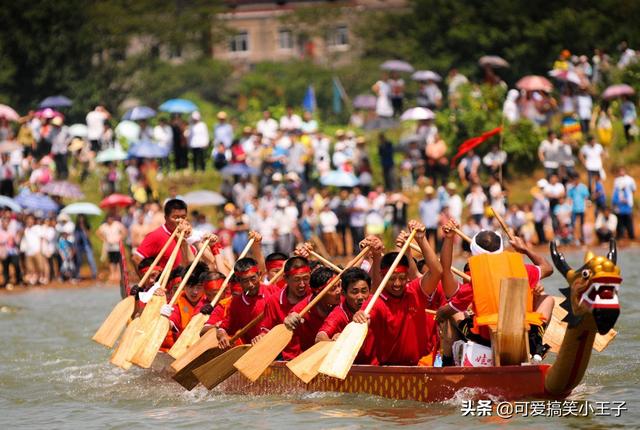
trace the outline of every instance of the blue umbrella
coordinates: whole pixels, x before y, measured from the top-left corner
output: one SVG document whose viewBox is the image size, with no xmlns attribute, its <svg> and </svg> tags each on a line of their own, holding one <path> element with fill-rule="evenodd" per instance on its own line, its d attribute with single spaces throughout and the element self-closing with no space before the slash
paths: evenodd
<svg viewBox="0 0 640 430">
<path fill-rule="evenodd" d="M 129 149 L 128 153 L 130 157 L 139 158 L 166 158 L 169 154 L 169 150 L 158 145 L 152 142 L 147 140 L 148 141 L 141 141 L 136 143 Z"/>
<path fill-rule="evenodd" d="M 62 95 L 51 96 L 46 98 L 39 103 L 39 108 L 51 108 L 68 107 L 72 106 L 72 101 L 68 98 Z"/>
<path fill-rule="evenodd" d="M 230 164 L 225 167 L 220 171 L 223 176 L 249 175 L 257 175 L 258 171 L 255 169 L 246 165 L 247 164 L 240 164 L 236 163 L 234 164 Z"/>
<path fill-rule="evenodd" d="M 198 110 L 198 107 L 192 102 L 187 99 L 171 99 L 166 101 L 158 107 L 160 111 L 172 113 L 186 114 L 191 113 Z"/>
<path fill-rule="evenodd" d="M 11 198 L 6 196 L 0 195 L 0 207 L 6 207 L 15 212 L 21 212 L 22 208 L 15 200 Z"/>
<path fill-rule="evenodd" d="M 333 170 L 329 172 L 320 178 L 320 183 L 325 186 L 348 187 L 353 187 L 359 184 L 359 180 L 354 174 L 342 171 Z"/>
<path fill-rule="evenodd" d="M 157 114 L 155 110 L 147 106 L 137 106 L 128 110 L 123 117 L 123 120 L 128 120 L 132 121 L 145 120 L 153 117 Z"/>
<path fill-rule="evenodd" d="M 31 192 L 27 190 L 25 190 L 16 197 L 15 201 L 23 208 L 31 212 L 35 212 L 39 211 L 46 212 L 57 212 L 58 208 L 58 204 L 54 202 L 51 198 L 45 195 Z"/>
</svg>

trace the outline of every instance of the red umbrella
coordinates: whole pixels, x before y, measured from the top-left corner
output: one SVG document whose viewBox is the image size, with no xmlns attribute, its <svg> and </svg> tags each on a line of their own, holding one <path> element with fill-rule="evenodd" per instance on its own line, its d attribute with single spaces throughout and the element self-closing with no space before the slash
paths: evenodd
<svg viewBox="0 0 640 430">
<path fill-rule="evenodd" d="M 607 100 L 623 96 L 631 96 L 635 94 L 634 89 L 630 86 L 626 84 L 620 84 L 614 85 L 608 87 L 602 94 L 602 98 Z"/>
<path fill-rule="evenodd" d="M 134 199 L 126 195 L 115 193 L 117 194 L 112 194 L 107 197 L 101 201 L 99 205 L 101 208 L 120 207 L 126 207 L 134 204 Z"/>
<path fill-rule="evenodd" d="M 535 75 L 530 75 L 522 78 L 516 83 L 516 88 L 527 91 L 538 91 L 551 92 L 553 88 L 552 84 L 549 80 L 544 77 Z"/>
</svg>

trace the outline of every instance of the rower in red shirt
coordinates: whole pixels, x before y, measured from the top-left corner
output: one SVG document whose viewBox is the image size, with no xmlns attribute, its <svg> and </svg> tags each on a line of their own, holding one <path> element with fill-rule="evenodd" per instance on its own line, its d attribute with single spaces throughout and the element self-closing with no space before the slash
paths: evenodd
<svg viewBox="0 0 640 430">
<path fill-rule="evenodd" d="M 288 257 L 284 254 L 279 252 L 269 254 L 266 258 L 265 261 L 266 272 L 265 281 L 272 279 L 280 270 L 284 265 Z M 286 282 L 283 276 L 282 276 L 272 285 L 279 290 L 286 287 Z"/>
<path fill-rule="evenodd" d="M 266 300 L 264 312 L 265 316 L 260 324 L 261 334 L 253 339 L 254 344 L 264 334 L 277 325 L 283 323 L 285 318 L 297 303 L 304 299 L 310 292 L 309 288 L 310 278 L 310 269 L 309 262 L 305 257 L 295 256 L 288 259 L 285 264 L 284 275 L 286 287 L 277 294 L 271 296 Z"/>
<path fill-rule="evenodd" d="M 176 301 L 174 305 L 166 304 L 161 308 L 161 314 L 170 319 L 171 327 L 163 344 L 161 350 L 167 350 L 171 348 L 184 329 L 188 324 L 193 316 L 199 312 L 201 307 L 207 303 L 202 280 L 199 273 L 194 272 L 187 282 L 185 287 Z"/>
<path fill-rule="evenodd" d="M 472 283 L 464 283 L 458 284 L 450 273 L 450 260 L 443 261 L 443 284 L 447 290 L 455 289 L 456 291 L 447 304 L 439 309 L 437 319 L 442 320 L 453 317 L 457 322 L 460 331 L 477 342 L 490 346 L 490 335 L 487 327 L 473 327 L 473 318 L 466 318 L 463 314 L 473 303 L 473 290 Z M 546 259 L 532 250 L 521 238 L 516 236 L 513 240 L 509 241 L 514 250 L 527 256 L 535 264 L 525 264 L 529 285 L 534 292 L 534 311 L 540 313 L 545 321 L 549 322 L 554 304 L 553 297 L 546 295 L 540 281 L 553 273 L 553 267 Z M 494 254 L 503 252 L 502 238 L 495 232 L 484 230 L 473 236 L 471 247 L 472 255 L 479 255 L 485 253 Z M 542 342 L 542 336 L 544 332 L 544 327 L 538 327 L 529 331 L 530 337 L 530 349 L 533 356 L 538 355 L 541 360 L 546 351 Z M 444 234 L 453 234 L 451 231 Z"/>
<path fill-rule="evenodd" d="M 420 358 L 430 353 L 433 348 L 427 332 L 426 309 L 431 308 L 437 292 L 437 286 L 442 274 L 442 267 L 437 257 L 425 237 L 425 227 L 421 223 L 411 220 L 408 227 L 416 232 L 415 239 L 421 250 L 430 271 L 424 275 L 408 282 L 409 259 L 404 255 L 379 298 L 375 303 L 368 317 L 361 311 L 354 313 L 353 322 L 369 323 L 369 333 L 373 338 L 373 350 L 378 363 L 382 365 L 416 365 Z M 380 262 L 379 269 L 384 276 L 397 256 L 396 252 L 384 254 Z"/>
<path fill-rule="evenodd" d="M 339 281 L 321 298 L 317 304 L 302 317 L 298 314 L 338 273 L 329 268 L 321 266 L 314 270 L 311 274 L 310 279 L 311 295 L 305 298 L 295 305 L 289 315 L 283 320 L 286 327 L 293 331 L 293 336 L 291 341 L 282 352 L 282 356 L 284 360 L 291 360 L 307 349 L 313 346 L 318 331 L 331 311 L 340 304 L 341 294 L 341 286 Z"/>
</svg>

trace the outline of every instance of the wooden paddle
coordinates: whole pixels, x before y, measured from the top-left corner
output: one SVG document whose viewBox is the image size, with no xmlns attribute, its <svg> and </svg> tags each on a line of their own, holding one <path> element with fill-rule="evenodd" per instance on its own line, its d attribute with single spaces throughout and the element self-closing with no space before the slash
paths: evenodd
<svg viewBox="0 0 640 430">
<path fill-rule="evenodd" d="M 252 348 L 252 346 L 248 344 L 244 344 L 232 348 L 226 351 L 207 364 L 207 365 L 196 368 L 193 372 L 200 382 L 200 377 L 205 378 L 204 373 L 205 371 L 207 376 L 206 385 L 203 381 L 203 385 L 209 389 L 211 389 L 223 382 L 231 376 L 236 373 L 237 369 L 234 367 L 234 363 L 238 360 Z"/>
<path fill-rule="evenodd" d="M 310 251 L 310 255 L 312 256 L 321 262 L 325 266 L 330 268 L 335 271 L 341 273 L 342 269 L 333 263 L 314 251 Z"/>
<path fill-rule="evenodd" d="M 188 348 L 195 344 L 200 338 L 200 333 L 210 315 L 199 313 L 192 318 L 168 353 L 174 358 L 178 359 L 187 352 Z M 222 297 L 234 272 L 234 268 L 232 266 L 218 292 L 211 302 L 211 306 L 215 308 Z M 238 258 L 243 259 L 249 251 L 255 240 L 251 238 Z M 194 359 L 198 356 L 190 354 L 189 361 Z M 217 337 L 216 342 L 215 346 L 217 346 Z"/>
<path fill-rule="evenodd" d="M 341 379 L 345 379 L 364 341 L 368 331 L 368 325 L 354 322 L 350 322 L 345 328 L 337 340 L 334 344 L 319 368 L 319 372 L 331 376 Z M 364 314 L 368 315 L 403 257 L 409 247 L 418 230 L 413 230 L 406 241 L 364 310 Z"/>
<path fill-rule="evenodd" d="M 170 322 L 168 317 L 159 315 L 159 319 L 153 330 L 149 335 L 134 358 L 132 362 L 137 365 L 143 368 L 149 368 L 153 362 L 160 348 L 170 329 Z M 179 297 L 209 244 L 210 240 L 208 237 L 204 242 L 184 276 L 181 282 L 170 300 L 169 305 L 173 306 Z"/>
<path fill-rule="evenodd" d="M 221 355 L 235 348 L 234 347 L 227 349 L 215 348 L 211 349 L 194 361 L 194 365 L 186 366 L 191 368 L 191 377 L 195 380 L 195 384 L 191 388 L 181 384 L 190 391 L 200 380 L 206 388 L 210 389 L 217 384 L 215 383 L 221 374 L 225 374 L 231 370 L 233 375 L 236 370 L 233 364 L 239 357 L 232 361 L 228 360 L 222 360 L 232 369 L 225 369 L 219 368 L 220 364 L 215 364 L 214 361 Z M 262 320 L 264 313 L 261 313 L 239 330 L 229 339 L 231 345 L 235 344 L 244 334 Z M 194 373 L 196 369 L 200 369 L 199 376 Z M 236 356 L 235 352 L 231 355 Z"/>
<path fill-rule="evenodd" d="M 514 236 L 502 217 L 492 206 L 491 210 L 501 227 L 507 235 L 510 241 L 514 240 Z"/>
<path fill-rule="evenodd" d="M 111 348 L 120 335 L 134 313 L 135 307 L 135 296 L 128 296 L 122 300 L 116 305 L 92 338 L 92 340 L 107 347 Z M 173 240 L 178 231 L 177 227 L 172 233 L 167 241 L 163 246 L 150 267 L 155 266 L 164 255 L 170 244 Z M 149 269 L 138 283 L 138 285 L 144 285 L 151 274 L 153 270 Z"/>
<path fill-rule="evenodd" d="M 454 267 L 451 267 L 451 272 L 456 275 L 463 279 L 466 283 L 471 281 L 471 277 L 465 273 Z M 410 246 L 412 250 L 417 252 L 421 254 L 422 253 L 420 248 L 417 244 L 413 243 L 412 242 Z"/>
<path fill-rule="evenodd" d="M 238 371 L 252 381 L 256 381 L 264 371 L 278 356 L 291 340 L 294 333 L 283 324 L 278 324 L 267 333 L 245 354 L 234 364 Z M 336 276 L 298 313 L 302 317 L 318 303 L 326 293 L 330 291 L 340 280 L 340 276 Z M 346 265 L 345 270 L 354 266 L 368 252 L 370 248 L 366 247 L 352 260 Z"/>
<path fill-rule="evenodd" d="M 154 294 L 144 308 L 139 318 L 139 322 L 133 338 L 131 342 L 131 346 L 127 351 L 125 355 L 125 361 L 132 362 L 135 356 L 143 345 L 145 341 L 154 328 L 160 317 L 160 311 L 162 306 L 166 304 L 166 297 Z M 161 279 L 160 288 L 166 291 L 166 286 L 175 261 L 180 250 L 181 243 L 184 238 L 184 231 L 180 231 L 175 247 L 160 277 Z"/>
</svg>

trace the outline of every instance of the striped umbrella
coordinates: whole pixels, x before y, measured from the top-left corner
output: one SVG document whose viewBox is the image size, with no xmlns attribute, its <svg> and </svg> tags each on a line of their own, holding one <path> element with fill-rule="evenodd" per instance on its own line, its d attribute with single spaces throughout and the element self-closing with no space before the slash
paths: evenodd
<svg viewBox="0 0 640 430">
<path fill-rule="evenodd" d="M 84 198 L 84 194 L 77 185 L 74 184 L 67 181 L 53 181 L 41 187 L 41 191 L 46 194 L 71 199 L 79 199 Z"/>
</svg>

